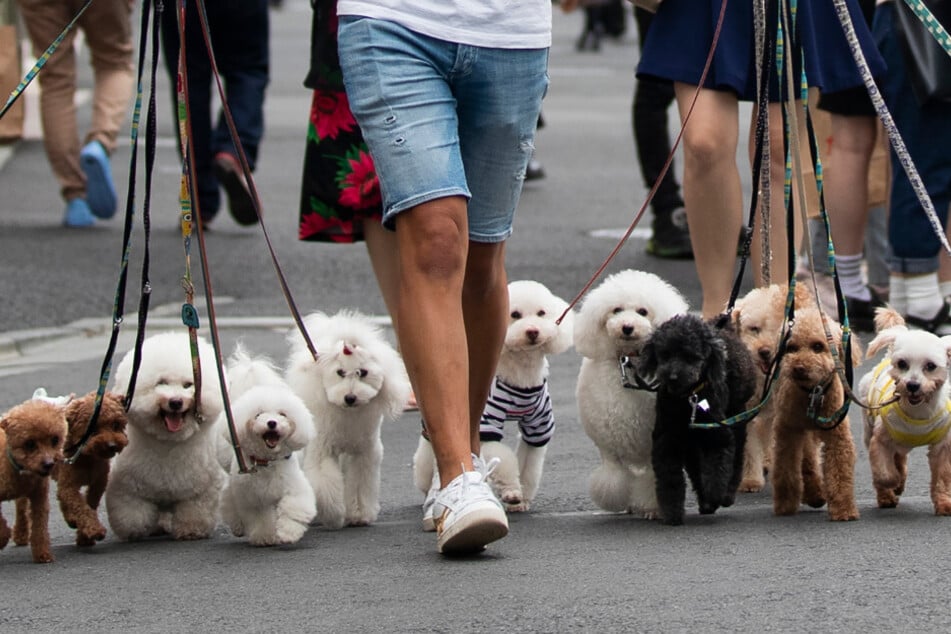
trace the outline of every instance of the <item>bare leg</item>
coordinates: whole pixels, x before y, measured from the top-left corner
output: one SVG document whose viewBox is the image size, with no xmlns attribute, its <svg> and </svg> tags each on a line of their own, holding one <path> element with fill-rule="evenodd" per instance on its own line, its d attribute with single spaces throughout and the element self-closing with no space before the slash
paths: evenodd
<svg viewBox="0 0 951 634">
<path fill-rule="evenodd" d="M 472 469 L 471 452 L 469 389 L 469 357 L 462 297 L 469 243 L 465 198 L 448 197 L 423 203 L 398 215 L 396 219 L 400 277 L 400 298 L 397 311 L 397 334 L 408 373 L 419 397 L 443 488 L 464 470 Z"/>
<path fill-rule="evenodd" d="M 837 255 L 860 255 L 863 251 L 864 237 L 868 216 L 868 169 L 875 140 L 876 122 L 874 117 L 832 115 L 832 149 L 828 156 L 827 161 L 830 177 L 825 182 L 824 191 L 834 243 Z"/>
<path fill-rule="evenodd" d="M 738 106 L 736 97 L 732 93 L 701 89 L 697 103 L 685 131 L 683 192 L 696 268 L 703 294 L 702 311 L 704 317 L 711 317 L 723 311 L 730 296 L 736 264 L 736 241 L 741 227 L 742 191 L 736 160 L 738 136 Z M 675 93 L 682 122 L 687 114 L 697 87 L 675 82 Z"/>
<path fill-rule="evenodd" d="M 394 325 L 395 331 L 398 310 L 399 284 L 400 286 L 396 234 L 384 228 L 381 223 L 373 220 L 366 220 L 364 224 L 364 235 L 367 249 L 375 276 L 388 312 Z"/>
</svg>

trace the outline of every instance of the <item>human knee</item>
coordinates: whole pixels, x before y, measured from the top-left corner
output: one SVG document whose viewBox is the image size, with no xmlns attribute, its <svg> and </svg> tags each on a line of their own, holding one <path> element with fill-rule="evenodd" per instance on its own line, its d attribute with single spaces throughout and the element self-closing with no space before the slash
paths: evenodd
<svg viewBox="0 0 951 634">
<path fill-rule="evenodd" d="M 411 237 L 399 241 L 401 250 L 409 249 L 410 257 L 402 260 L 401 265 L 411 266 L 427 275 L 441 277 L 450 277 L 462 274 L 465 266 L 467 238 L 464 227 L 452 218 L 441 214 L 426 214 L 422 222 L 397 223 L 397 235 L 402 230 L 412 230 Z"/>
</svg>

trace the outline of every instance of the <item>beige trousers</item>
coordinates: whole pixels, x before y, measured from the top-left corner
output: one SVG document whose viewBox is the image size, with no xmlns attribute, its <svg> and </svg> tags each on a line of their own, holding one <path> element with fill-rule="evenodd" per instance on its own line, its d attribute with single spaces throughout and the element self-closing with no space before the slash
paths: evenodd
<svg viewBox="0 0 951 634">
<path fill-rule="evenodd" d="M 114 151 L 118 134 L 129 108 L 135 82 L 131 33 L 132 0 L 94 0 L 76 24 L 84 33 L 94 75 L 93 105 L 91 126 L 82 144 L 95 140 L 100 142 L 110 154 Z M 78 129 L 75 96 L 77 80 L 77 58 L 74 46 L 76 31 L 75 27 L 64 39 L 37 76 L 41 89 L 40 106 L 45 150 L 53 172 L 59 182 L 63 198 L 68 200 L 85 195 L 85 178 L 79 160 L 81 145 Z M 34 56 L 39 58 L 81 8 L 85 0 L 17 0 L 21 15 L 31 41 Z"/>
</svg>

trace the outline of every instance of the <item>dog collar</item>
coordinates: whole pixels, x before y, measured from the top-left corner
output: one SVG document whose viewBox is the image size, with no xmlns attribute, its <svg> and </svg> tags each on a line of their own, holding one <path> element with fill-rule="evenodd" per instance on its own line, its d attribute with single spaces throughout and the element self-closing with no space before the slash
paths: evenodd
<svg viewBox="0 0 951 634">
<path fill-rule="evenodd" d="M 951 401 L 946 401 L 943 408 L 927 419 L 919 419 L 911 417 L 900 407 L 894 379 L 886 372 L 892 361 L 886 357 L 873 371 L 873 379 L 868 396 L 871 411 L 879 415 L 890 437 L 896 442 L 905 446 L 916 447 L 936 444 L 945 438 L 951 428 Z"/>
<path fill-rule="evenodd" d="M 286 460 L 291 458 L 292 454 L 289 454 L 281 458 L 272 459 L 262 458 L 253 455 L 249 455 L 249 459 L 253 467 L 260 467 L 265 468 L 269 466 L 273 462 L 280 460 Z"/>
<path fill-rule="evenodd" d="M 6 448 L 6 454 L 11 464 L 17 473 L 18 475 L 23 473 L 25 470 L 25 468 L 17 462 L 12 452 L 8 445 Z"/>
</svg>

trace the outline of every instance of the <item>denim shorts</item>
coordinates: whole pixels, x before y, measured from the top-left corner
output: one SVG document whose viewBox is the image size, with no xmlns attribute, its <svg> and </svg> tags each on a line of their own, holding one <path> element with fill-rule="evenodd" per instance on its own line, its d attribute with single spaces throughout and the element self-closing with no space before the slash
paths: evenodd
<svg viewBox="0 0 951 634">
<path fill-rule="evenodd" d="M 548 86 L 548 49 L 493 49 L 451 43 L 413 32 L 393 22 L 353 16 L 341 16 L 338 32 L 339 55 L 350 106 L 368 144 L 380 182 L 386 227 L 393 227 L 395 215 L 428 201 L 456 195 L 468 198 L 468 231 L 473 242 L 499 243 L 511 235 L 513 218 L 531 154 L 541 103 Z"/>
</svg>

